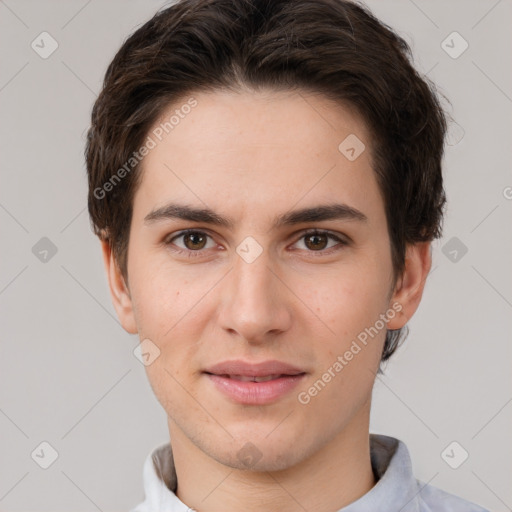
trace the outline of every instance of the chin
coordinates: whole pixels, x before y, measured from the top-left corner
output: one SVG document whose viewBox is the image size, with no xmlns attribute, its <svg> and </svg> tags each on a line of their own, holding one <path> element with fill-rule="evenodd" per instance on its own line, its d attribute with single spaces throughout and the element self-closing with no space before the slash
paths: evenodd
<svg viewBox="0 0 512 512">
<path fill-rule="evenodd" d="M 293 466 L 302 460 L 301 454 L 291 447 L 286 451 L 281 450 L 275 451 L 268 446 L 261 448 L 257 447 L 254 443 L 246 442 L 240 449 L 230 453 L 217 454 L 216 460 L 224 465 L 237 470 L 259 472 L 273 472 L 286 470 Z"/>
<path fill-rule="evenodd" d="M 207 445 L 200 446 L 201 450 L 219 463 L 237 470 L 261 472 L 285 470 L 303 461 L 309 454 L 315 452 L 315 446 L 309 446 L 303 436 L 290 436 L 290 430 L 279 433 L 263 427 L 258 433 L 251 429 L 250 434 L 239 432 L 235 438 L 223 443 L 226 439 L 218 439 L 210 441 Z"/>
</svg>

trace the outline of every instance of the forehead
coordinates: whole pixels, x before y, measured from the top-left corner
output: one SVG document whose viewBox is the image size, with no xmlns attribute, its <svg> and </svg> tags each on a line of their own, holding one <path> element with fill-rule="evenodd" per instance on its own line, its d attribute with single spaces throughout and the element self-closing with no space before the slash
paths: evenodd
<svg viewBox="0 0 512 512">
<path fill-rule="evenodd" d="M 308 200 L 334 202 L 341 198 L 355 203 L 365 196 L 378 200 L 379 194 L 372 166 L 369 132 L 360 116 L 349 106 L 336 103 L 318 94 L 286 91 L 240 92 L 218 91 L 192 94 L 177 101 L 167 108 L 148 133 L 156 144 L 144 158 L 142 164 L 142 182 L 136 194 L 134 209 L 141 203 L 163 203 L 171 199 L 206 204 L 211 207 L 237 203 L 240 211 L 250 209 L 287 208 L 300 201 L 306 206 Z"/>
<path fill-rule="evenodd" d="M 224 151 L 228 149 L 259 152 L 259 143 L 266 149 L 285 146 L 296 151 L 310 149 L 311 144 L 317 145 L 320 150 L 328 147 L 337 151 L 340 136 L 358 135 L 366 144 L 370 143 L 368 131 L 365 124 L 353 106 L 330 100 L 322 95 L 304 91 L 277 91 L 265 90 L 258 92 L 244 90 L 239 92 L 220 90 L 213 92 L 205 92 L 192 94 L 174 102 L 164 111 L 149 133 L 170 146 L 181 146 L 181 152 L 193 152 L 199 148 L 209 151 Z M 193 133 L 194 140 L 189 139 Z"/>
</svg>

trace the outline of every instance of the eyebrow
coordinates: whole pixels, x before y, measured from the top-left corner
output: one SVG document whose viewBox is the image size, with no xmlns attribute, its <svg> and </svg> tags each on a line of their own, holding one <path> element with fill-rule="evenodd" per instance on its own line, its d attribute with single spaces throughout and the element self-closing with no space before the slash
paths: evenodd
<svg viewBox="0 0 512 512">
<path fill-rule="evenodd" d="M 274 229 L 285 226 L 291 226 L 303 223 L 307 223 L 331 220 L 344 220 L 366 222 L 368 217 L 360 211 L 346 204 L 328 204 L 295 210 L 275 217 L 272 228 Z M 210 224 L 227 228 L 233 228 L 235 224 L 234 220 L 230 218 L 222 216 L 208 208 L 198 208 L 188 205 L 171 203 L 150 212 L 144 219 L 144 224 L 149 225 L 162 220 L 175 219 L 180 219 L 194 222 Z"/>
</svg>

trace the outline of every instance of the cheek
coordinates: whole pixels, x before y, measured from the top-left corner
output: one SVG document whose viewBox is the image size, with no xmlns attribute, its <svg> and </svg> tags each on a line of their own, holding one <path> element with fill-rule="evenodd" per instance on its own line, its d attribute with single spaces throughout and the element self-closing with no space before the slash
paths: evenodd
<svg viewBox="0 0 512 512">
<path fill-rule="evenodd" d="M 155 343 L 160 351 L 158 358 L 150 365 L 146 367 L 146 372 L 156 394 L 161 395 L 158 391 L 164 386 L 168 391 L 178 385 L 171 377 L 175 377 L 179 383 L 185 377 L 184 370 L 197 367 L 196 361 L 200 352 L 199 342 L 211 312 L 204 309 L 208 307 L 207 292 L 216 283 L 213 278 L 199 279 L 196 270 L 194 278 L 192 267 L 185 269 L 170 268 L 169 264 L 147 255 L 146 257 L 133 258 L 133 287 L 132 302 L 141 341 L 147 338 Z"/>
<path fill-rule="evenodd" d="M 302 391 L 312 396 L 311 405 L 317 416 L 336 425 L 348 418 L 366 402 L 371 392 L 380 360 L 386 333 L 386 328 L 374 329 L 375 324 L 386 307 L 384 290 L 377 287 L 372 276 L 367 275 L 367 280 L 361 280 L 359 276 L 339 280 L 333 285 L 331 280 L 320 286 L 309 297 L 314 305 L 312 309 L 321 320 L 321 324 L 330 327 L 322 330 L 323 334 L 315 338 L 315 353 L 318 358 L 317 370 Z"/>
<path fill-rule="evenodd" d="M 358 269 L 354 267 L 335 271 L 316 277 L 310 284 L 298 281 L 295 289 L 299 290 L 297 296 L 305 298 L 304 302 L 323 324 L 333 332 L 338 340 L 347 340 L 348 337 L 356 335 L 360 330 L 372 325 L 386 306 L 387 289 L 383 284 L 383 279 L 367 266 L 363 269 Z"/>
<path fill-rule="evenodd" d="M 148 339 L 155 343 L 160 352 L 154 361 L 145 367 L 146 375 L 156 397 L 165 410 L 182 410 L 183 402 L 187 400 L 187 396 L 182 387 L 189 377 L 186 370 L 196 366 L 194 362 L 198 352 L 195 340 L 200 339 L 200 331 L 201 291 L 196 283 L 188 278 L 183 278 L 155 265 L 141 273 L 134 279 L 133 294 L 134 311 L 141 340 Z"/>
<path fill-rule="evenodd" d="M 199 300 L 197 296 L 200 292 L 197 279 L 192 279 L 187 275 L 169 268 L 166 264 L 150 253 L 134 254 L 130 262 L 130 286 L 132 293 L 132 302 L 137 323 L 141 337 L 163 341 L 172 336 L 173 328 L 192 310 Z"/>
<path fill-rule="evenodd" d="M 312 323 L 316 323 L 319 329 L 315 351 L 319 359 L 318 377 L 329 371 L 337 375 L 332 379 L 333 385 L 329 385 L 330 391 L 324 395 L 325 399 L 345 402 L 348 395 L 358 402 L 358 396 L 362 399 L 371 388 L 379 364 L 386 333 L 386 324 L 381 321 L 379 316 L 387 310 L 387 288 L 380 268 L 376 265 L 365 264 L 344 269 L 338 269 L 331 274 L 327 273 L 311 282 L 309 287 L 305 286 L 298 288 L 306 299 L 306 303 L 315 316 L 309 315 Z"/>
<path fill-rule="evenodd" d="M 160 279 L 149 277 L 138 282 L 133 288 L 132 302 L 137 323 L 141 337 L 157 340 L 161 340 L 173 325 L 176 321 L 174 317 L 180 313 L 179 303 L 180 291 L 176 287 L 176 283 L 170 283 L 167 285 Z"/>
</svg>

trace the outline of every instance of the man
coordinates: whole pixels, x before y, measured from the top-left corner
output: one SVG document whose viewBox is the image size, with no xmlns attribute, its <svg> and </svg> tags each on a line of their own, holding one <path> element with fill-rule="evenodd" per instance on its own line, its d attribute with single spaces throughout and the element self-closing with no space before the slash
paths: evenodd
<svg viewBox="0 0 512 512">
<path fill-rule="evenodd" d="M 125 331 L 140 335 L 142 354 L 151 386 L 168 416 L 170 443 L 157 447 L 144 463 L 145 500 L 134 511 L 332 511 L 483 511 L 481 507 L 415 480 L 406 446 L 394 438 L 369 433 L 371 394 L 380 365 L 394 353 L 407 323 L 419 305 L 431 262 L 430 241 L 440 236 L 444 197 L 441 168 L 446 121 L 433 89 L 410 65 L 406 43 L 359 5 L 343 0 L 184 0 L 158 13 L 124 43 L 107 70 L 102 92 L 94 106 L 86 153 L 89 182 L 89 210 L 95 232 L 100 236 L 113 303 Z"/>
</svg>

